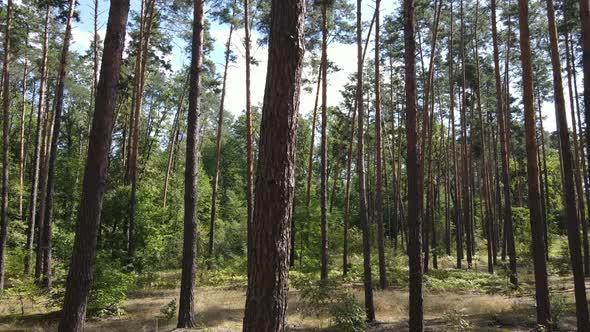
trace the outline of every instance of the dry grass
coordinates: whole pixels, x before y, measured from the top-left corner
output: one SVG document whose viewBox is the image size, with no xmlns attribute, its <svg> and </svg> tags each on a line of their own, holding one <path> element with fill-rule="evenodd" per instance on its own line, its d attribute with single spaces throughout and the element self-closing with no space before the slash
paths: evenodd
<svg viewBox="0 0 590 332">
<path fill-rule="evenodd" d="M 426 290 L 424 294 L 426 331 L 452 331 L 448 324 L 447 317 L 449 313 L 457 313 L 474 326 L 474 331 L 530 331 L 534 326 L 534 302 L 532 294 L 522 294 L 515 296 L 462 292 L 441 291 L 435 292 Z M 169 320 L 165 319 L 160 312 L 161 308 L 174 299 L 178 298 L 179 290 L 175 288 L 167 289 L 148 289 L 131 295 L 125 305 L 126 315 L 118 318 L 93 319 L 87 325 L 86 331 L 172 331 L 175 327 L 175 319 Z M 196 288 L 196 298 L 199 327 L 198 331 L 241 331 L 245 298 L 245 288 L 241 286 Z M 370 327 L 370 332 L 393 331 L 407 331 L 408 301 L 408 294 L 406 289 L 375 290 L 375 305 L 378 322 Z M 12 302 L 0 303 L 0 331 L 52 331 L 56 329 L 58 312 L 47 312 L 42 303 L 37 303 L 33 308 L 27 307 L 26 316 L 21 318 L 18 314 L 11 313 L 10 308 L 18 303 Z M 324 331 L 330 324 L 330 318 L 323 316 L 304 316 L 298 290 L 291 290 L 289 299 L 288 322 L 290 331 Z M 570 304 L 573 300 L 571 284 L 567 279 L 552 279 L 553 289 L 567 297 Z M 568 330 L 576 323 L 571 313 L 563 319 L 562 328 Z M 363 292 L 361 287 L 351 285 L 352 291 L 361 304 L 363 299 Z"/>
</svg>

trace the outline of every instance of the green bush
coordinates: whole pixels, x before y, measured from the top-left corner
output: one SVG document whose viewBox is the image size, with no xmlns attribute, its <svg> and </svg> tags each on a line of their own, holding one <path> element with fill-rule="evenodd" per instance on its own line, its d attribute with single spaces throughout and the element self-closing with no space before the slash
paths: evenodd
<svg viewBox="0 0 590 332">
<path fill-rule="evenodd" d="M 173 318 L 176 314 L 177 310 L 177 304 L 176 299 L 174 299 L 160 309 L 160 311 L 165 318 L 169 320 Z"/>
<path fill-rule="evenodd" d="M 313 281 L 301 280 L 300 283 L 297 287 L 300 291 L 302 308 L 304 313 L 311 315 L 321 316 L 330 312 L 331 308 L 342 295 L 342 291 L 340 285 L 334 280 L 328 279 L 330 280 L 319 281 L 315 280 Z"/>
<path fill-rule="evenodd" d="M 125 273 L 121 265 L 110 261 L 108 257 L 98 256 L 96 264 L 94 282 L 93 282 L 89 298 L 88 309 L 92 316 L 110 316 L 108 315 L 119 316 L 125 313 L 121 306 L 127 298 L 128 292 L 134 284 L 135 279 L 135 275 L 131 273 Z"/>
<path fill-rule="evenodd" d="M 363 307 L 352 294 L 347 293 L 340 297 L 334 306 L 330 310 L 332 317 L 333 328 L 337 331 L 348 332 L 360 332 L 366 330 L 366 314 Z"/>
</svg>

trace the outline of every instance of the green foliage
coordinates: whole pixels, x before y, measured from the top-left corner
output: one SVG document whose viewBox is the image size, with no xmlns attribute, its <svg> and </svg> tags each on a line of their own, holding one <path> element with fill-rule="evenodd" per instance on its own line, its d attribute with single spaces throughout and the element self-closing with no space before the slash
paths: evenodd
<svg viewBox="0 0 590 332">
<path fill-rule="evenodd" d="M 502 291 L 508 291 L 510 287 L 507 279 L 499 275 L 492 275 L 487 273 L 483 273 L 471 270 L 442 270 L 430 270 L 429 274 L 425 275 L 424 278 L 425 285 L 430 289 L 437 290 L 460 291 L 472 291 L 484 293 L 494 293 Z"/>
<path fill-rule="evenodd" d="M 176 315 L 177 311 L 177 303 L 175 298 L 161 308 L 160 311 L 165 318 L 169 320 L 171 319 Z"/>
<path fill-rule="evenodd" d="M 20 306 L 20 312 L 21 316 L 25 316 L 25 310 L 26 302 L 30 302 L 32 308 L 41 295 L 39 290 L 35 284 L 34 279 L 30 277 L 24 277 L 20 278 L 9 278 L 8 283 L 12 286 L 6 290 L 5 295 L 9 298 L 14 298 L 19 302 Z M 16 311 L 17 307 L 11 307 L 11 310 Z"/>
<path fill-rule="evenodd" d="M 125 313 L 122 306 L 128 295 L 128 293 L 134 284 L 135 278 L 135 274 L 125 272 L 121 266 L 107 257 L 99 256 L 96 262 L 95 275 L 90 294 L 88 306 L 88 310 L 92 316 L 108 316 L 110 315 L 119 316 Z"/>
<path fill-rule="evenodd" d="M 302 311 L 306 314 L 320 316 L 330 313 L 331 308 L 336 302 L 338 298 L 342 296 L 342 290 L 339 283 L 332 279 L 322 281 L 301 279 L 296 288 L 300 290 L 300 299 L 302 306 Z"/>
<path fill-rule="evenodd" d="M 564 296 L 560 294 L 554 293 L 550 293 L 551 305 L 551 327 L 556 330 L 560 329 L 559 328 L 559 324 L 562 320 L 564 316 L 568 311 L 566 300 Z"/>
<path fill-rule="evenodd" d="M 352 294 L 346 293 L 340 297 L 330 310 L 332 317 L 333 328 L 337 331 L 348 332 L 360 332 L 366 330 L 366 314 L 364 308 Z"/>
<path fill-rule="evenodd" d="M 443 320 L 447 326 L 448 330 L 446 331 L 464 332 L 469 331 L 473 331 L 473 327 L 471 323 L 466 319 L 466 315 L 458 311 L 455 310 L 447 312 L 443 315 Z"/>
</svg>

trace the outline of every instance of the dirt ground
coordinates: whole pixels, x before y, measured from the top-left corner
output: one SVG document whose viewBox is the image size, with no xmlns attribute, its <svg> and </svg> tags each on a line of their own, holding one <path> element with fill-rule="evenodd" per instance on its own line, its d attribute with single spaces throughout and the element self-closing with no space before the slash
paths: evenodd
<svg viewBox="0 0 590 332">
<path fill-rule="evenodd" d="M 426 292 L 424 298 L 426 331 L 454 331 L 453 322 L 461 320 L 472 325 L 474 331 L 530 331 L 534 329 L 534 302 L 532 296 L 509 297 L 502 295 L 471 293 L 442 292 Z M 115 318 L 94 319 L 88 322 L 86 331 L 170 331 L 175 329 L 175 318 L 167 321 L 159 310 L 168 303 L 178 297 L 179 289 L 146 289 L 131 295 L 125 305 L 126 316 Z M 233 287 L 218 287 L 198 288 L 195 293 L 196 298 L 199 327 L 196 331 L 216 331 L 220 332 L 241 331 L 246 288 L 239 286 Z M 399 289 L 384 290 L 375 290 L 375 302 L 377 322 L 369 327 L 369 331 L 407 331 L 408 299 L 407 290 Z M 32 307 L 25 305 L 25 316 L 10 311 L 10 307 L 18 304 L 1 303 L 0 308 L 0 331 L 55 331 L 59 312 L 43 312 L 43 305 L 39 303 Z M 289 299 L 288 324 L 290 331 L 326 331 L 330 325 L 330 317 L 307 317 L 303 314 L 298 290 L 291 290 Z M 575 317 L 566 314 L 560 322 L 561 330 L 575 331 Z M 355 295 L 362 301 L 362 290 L 359 286 L 351 285 Z M 565 284 L 561 292 L 571 295 L 571 290 Z"/>
</svg>

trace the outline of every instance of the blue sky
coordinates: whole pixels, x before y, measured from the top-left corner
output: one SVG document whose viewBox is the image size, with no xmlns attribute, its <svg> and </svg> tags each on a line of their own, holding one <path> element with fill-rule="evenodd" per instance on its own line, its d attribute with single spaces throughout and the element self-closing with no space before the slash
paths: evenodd
<svg viewBox="0 0 590 332">
<path fill-rule="evenodd" d="M 239 58 L 228 70 L 226 109 L 232 114 L 237 115 L 243 111 L 245 102 L 244 82 L 245 78 L 245 66 L 243 46 L 243 30 L 238 30 L 234 33 L 232 48 Z M 328 80 L 328 104 L 332 106 L 340 104 L 341 100 L 340 90 L 348 80 L 349 75 L 356 70 L 356 46 L 334 43 L 329 46 L 328 57 L 340 67 L 342 71 L 329 75 Z M 74 25 L 73 35 L 74 39 L 72 48 L 77 51 L 82 52 L 88 48 L 93 35 L 94 0 L 79 0 L 78 10 L 81 16 L 80 22 Z M 267 59 L 267 49 L 259 47 L 254 44 L 253 57 L 260 62 L 258 67 L 254 67 L 252 73 L 252 96 L 254 105 L 261 103 L 263 98 Z M 228 27 L 213 23 L 211 33 L 216 40 L 215 47 L 211 57 L 218 67 L 218 72 L 222 72 L 223 68 L 224 50 L 229 31 Z M 178 70 L 191 59 L 184 52 L 184 43 L 179 39 L 172 40 L 174 47 L 170 60 L 174 70 Z M 544 103 L 542 111 L 547 118 L 544 123 L 547 131 L 555 130 L 555 115 L 552 103 Z M 99 33 L 103 37 L 108 14 L 109 1 L 99 0 Z M 302 93 L 300 112 L 306 115 L 312 111 L 315 97 L 313 93 Z M 373 10 L 373 1 L 364 1 L 364 20 L 370 19 L 370 14 Z M 389 2 L 383 2 L 381 16 L 393 11 L 393 5 Z M 140 0 L 131 0 L 131 10 L 140 11 Z M 253 35 L 254 41 L 258 36 L 254 31 Z M 518 91 L 518 86 L 514 86 L 513 91 Z M 566 102 L 569 101 L 566 88 Z"/>
</svg>

